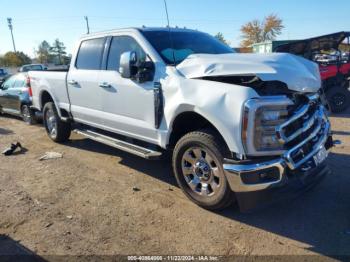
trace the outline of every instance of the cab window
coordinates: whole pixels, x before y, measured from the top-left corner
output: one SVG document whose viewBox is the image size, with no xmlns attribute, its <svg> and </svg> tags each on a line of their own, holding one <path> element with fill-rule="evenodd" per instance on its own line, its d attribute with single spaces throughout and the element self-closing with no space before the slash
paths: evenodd
<svg viewBox="0 0 350 262">
<path fill-rule="evenodd" d="M 77 69 L 88 70 L 100 70 L 102 59 L 103 51 L 105 43 L 105 38 L 97 38 L 95 39 L 87 40 L 82 42 L 80 47 L 76 61 L 76 67 Z"/>
<path fill-rule="evenodd" d="M 120 62 L 120 58 L 121 56 L 124 52 L 135 51 L 137 54 L 138 60 L 141 61 L 146 61 L 146 54 L 141 47 L 134 38 L 133 38 L 129 36 L 115 36 L 112 40 L 110 47 L 107 63 L 107 70 L 119 71 Z"/>
</svg>

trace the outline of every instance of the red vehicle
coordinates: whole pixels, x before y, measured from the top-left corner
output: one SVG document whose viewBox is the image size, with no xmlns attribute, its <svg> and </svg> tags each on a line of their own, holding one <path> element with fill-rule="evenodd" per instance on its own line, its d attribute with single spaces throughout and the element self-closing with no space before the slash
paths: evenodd
<svg viewBox="0 0 350 262">
<path fill-rule="evenodd" d="M 319 64 L 323 88 L 329 106 L 332 112 L 341 112 L 347 109 L 350 104 L 350 93 L 349 89 L 350 83 L 350 46 L 349 42 L 350 36 L 350 32 L 340 32 L 336 33 L 302 40 L 279 46 L 275 48 L 274 52 L 284 52 L 302 56 Z"/>
</svg>

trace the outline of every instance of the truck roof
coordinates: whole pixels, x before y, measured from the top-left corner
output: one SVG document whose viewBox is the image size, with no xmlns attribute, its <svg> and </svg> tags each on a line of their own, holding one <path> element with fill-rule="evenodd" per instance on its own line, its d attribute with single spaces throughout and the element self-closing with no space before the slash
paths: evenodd
<svg viewBox="0 0 350 262">
<path fill-rule="evenodd" d="M 170 29 L 167 27 L 127 27 L 129 28 L 124 28 L 108 30 L 104 31 L 96 32 L 88 34 L 84 34 L 81 38 L 93 37 L 98 36 L 111 34 L 124 31 L 136 31 L 140 32 L 147 31 L 167 31 Z M 176 32 L 198 32 L 197 30 L 189 29 L 186 28 L 170 27 L 171 31 Z"/>
</svg>

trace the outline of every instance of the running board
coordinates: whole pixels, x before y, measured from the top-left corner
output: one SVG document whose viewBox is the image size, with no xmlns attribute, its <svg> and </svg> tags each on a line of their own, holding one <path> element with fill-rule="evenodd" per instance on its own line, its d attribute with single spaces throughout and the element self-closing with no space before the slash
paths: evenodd
<svg viewBox="0 0 350 262">
<path fill-rule="evenodd" d="M 84 136 L 90 139 L 104 144 L 118 149 L 138 156 L 143 158 L 152 160 L 153 159 L 157 159 L 163 154 L 160 152 L 156 151 L 143 147 L 123 141 L 109 136 L 103 135 L 99 133 L 90 130 L 84 129 L 76 129 L 72 131 L 83 136 Z"/>
</svg>

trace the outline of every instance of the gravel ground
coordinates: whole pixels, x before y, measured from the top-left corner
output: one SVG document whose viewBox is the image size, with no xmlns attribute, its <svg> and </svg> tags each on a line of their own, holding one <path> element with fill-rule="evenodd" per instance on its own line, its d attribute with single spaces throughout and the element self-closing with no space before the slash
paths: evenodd
<svg viewBox="0 0 350 262">
<path fill-rule="evenodd" d="M 0 117 L 0 149 L 6 148 L 11 142 L 20 141 L 27 151 L 10 157 L 0 156 L 0 254 L 7 254 L 32 252 L 43 257 L 50 255 L 113 255 L 118 254 L 189 255 L 318 255 L 328 260 L 341 255 L 350 255 L 350 117 L 350 113 L 331 118 L 335 138 L 343 140 L 343 146 L 333 149 L 328 161 L 333 173 L 314 188 L 293 201 L 279 204 L 252 214 L 241 214 L 236 207 L 231 207 L 221 212 L 210 212 L 202 209 L 190 202 L 176 185 L 171 169 L 169 161 L 148 161 L 74 135 L 71 141 L 63 145 L 52 143 L 40 125 L 28 126 L 19 120 L 11 117 Z M 63 158 L 45 161 L 37 160 L 48 151 L 63 153 Z"/>
</svg>

